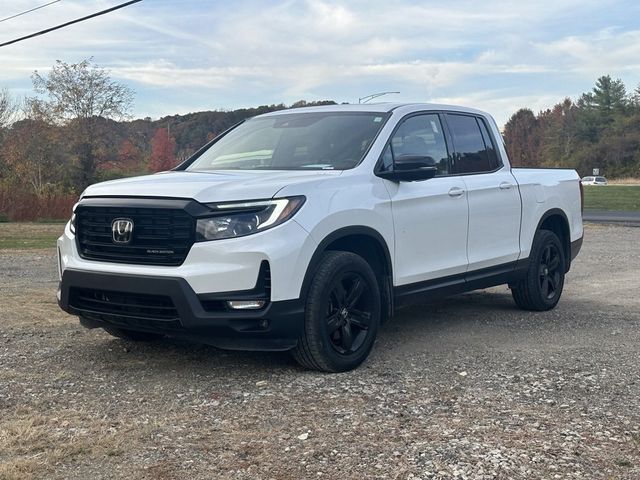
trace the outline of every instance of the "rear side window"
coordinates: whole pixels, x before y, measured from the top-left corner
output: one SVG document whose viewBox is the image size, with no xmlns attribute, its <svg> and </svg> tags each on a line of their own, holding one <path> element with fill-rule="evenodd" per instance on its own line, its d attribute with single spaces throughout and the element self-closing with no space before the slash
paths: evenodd
<svg viewBox="0 0 640 480">
<path fill-rule="evenodd" d="M 452 136 L 453 144 L 455 150 L 454 161 L 454 172 L 460 174 L 489 172 L 498 168 L 499 164 L 495 148 L 486 126 L 482 120 L 470 115 L 447 114 L 447 121 Z"/>
<path fill-rule="evenodd" d="M 501 164 L 499 160 L 497 155 L 495 146 L 490 135 L 487 127 L 483 119 L 476 117 L 476 121 L 478 122 L 486 149 L 490 164 L 491 170 L 497 169 Z"/>
</svg>

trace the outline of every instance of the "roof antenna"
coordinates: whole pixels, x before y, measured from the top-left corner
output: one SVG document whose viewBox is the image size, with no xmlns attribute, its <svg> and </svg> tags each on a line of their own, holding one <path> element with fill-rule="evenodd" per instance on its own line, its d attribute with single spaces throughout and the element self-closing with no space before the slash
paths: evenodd
<svg viewBox="0 0 640 480">
<path fill-rule="evenodd" d="M 400 92 L 398 91 L 384 91 L 386 92 L 382 92 L 376 93 L 362 97 L 360 97 L 358 103 L 360 104 L 364 104 L 368 102 L 373 99 L 389 94 L 400 94 Z"/>
</svg>

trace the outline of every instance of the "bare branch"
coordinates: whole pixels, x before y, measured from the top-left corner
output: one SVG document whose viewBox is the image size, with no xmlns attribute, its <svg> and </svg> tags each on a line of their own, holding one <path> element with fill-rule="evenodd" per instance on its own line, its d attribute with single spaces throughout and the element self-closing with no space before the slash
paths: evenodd
<svg viewBox="0 0 640 480">
<path fill-rule="evenodd" d="M 15 120 L 18 109 L 18 104 L 6 89 L 0 89 L 0 128 L 4 128 L 11 124 Z"/>
</svg>

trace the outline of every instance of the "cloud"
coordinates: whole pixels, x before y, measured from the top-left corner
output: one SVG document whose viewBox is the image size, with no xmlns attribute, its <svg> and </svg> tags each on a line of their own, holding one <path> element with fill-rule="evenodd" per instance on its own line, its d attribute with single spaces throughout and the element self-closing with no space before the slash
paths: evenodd
<svg viewBox="0 0 640 480">
<path fill-rule="evenodd" d="M 631 72 L 640 73 L 640 30 L 619 31 L 611 28 L 606 28 L 590 35 L 582 36 L 568 36 L 546 43 L 540 43 L 535 45 L 540 54 L 546 58 L 549 63 L 554 63 L 562 57 L 566 69 L 578 73 L 585 73 L 593 75 L 600 75 L 604 72 L 611 72 L 615 77 L 615 72 Z"/>
<path fill-rule="evenodd" d="M 587 3 L 576 0 L 533 2 L 492 1 L 481 4 L 470 0 L 459 0 L 447 4 L 396 0 L 300 0 L 213 2 L 186 0 L 179 2 L 150 1 L 0 50 L 0 84 L 17 89 L 29 88 L 29 74 L 35 69 L 45 71 L 57 58 L 71 63 L 93 55 L 96 62 L 109 68 L 114 76 L 138 91 L 136 114 L 159 115 L 208 108 L 226 108 L 295 101 L 302 98 L 351 101 L 375 91 L 400 90 L 397 100 L 416 101 L 440 99 L 496 111 L 499 123 L 518 107 L 545 108 L 567 95 L 576 96 L 589 89 L 599 75 L 621 76 L 630 87 L 640 82 L 640 32 L 634 19 L 640 17 L 640 4 L 628 0 Z M 21 18 L 25 21 L 3 23 L 0 39 L 12 38 L 111 6 L 112 2 L 68 0 Z M 18 11 L 38 5 L 37 0 L 16 0 L 11 7 Z"/>
</svg>

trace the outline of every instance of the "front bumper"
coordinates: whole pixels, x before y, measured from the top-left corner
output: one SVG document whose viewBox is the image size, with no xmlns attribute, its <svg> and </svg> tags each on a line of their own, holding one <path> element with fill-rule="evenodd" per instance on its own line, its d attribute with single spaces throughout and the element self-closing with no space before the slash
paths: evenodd
<svg viewBox="0 0 640 480">
<path fill-rule="evenodd" d="M 288 350 L 296 345 L 304 324 L 304 303 L 299 299 L 270 302 L 261 310 L 229 311 L 220 306 L 221 294 L 196 294 L 187 281 L 178 277 L 138 275 L 84 271 L 66 268 L 63 272 L 59 287 L 58 298 L 59 306 L 68 313 L 79 316 L 83 325 L 89 328 L 112 326 L 133 330 L 160 333 L 189 339 L 227 349 L 254 350 Z M 155 315 L 148 315 L 150 311 L 163 312 L 162 319 Z M 86 302 L 87 295 L 91 295 L 91 300 Z"/>
<path fill-rule="evenodd" d="M 255 284 L 261 264 L 266 261 L 270 264 L 272 283 L 270 295 L 271 301 L 283 301 L 299 298 L 307 266 L 318 245 L 313 239 L 294 219 L 260 233 L 243 237 L 195 243 L 191 248 L 184 262 L 179 266 L 144 265 L 132 263 L 115 263 L 82 258 L 79 254 L 75 237 L 68 224 L 57 243 L 59 255 L 59 277 L 68 269 L 109 274 L 178 278 L 185 279 L 196 294 L 215 292 L 240 291 L 251 289 Z"/>
</svg>

